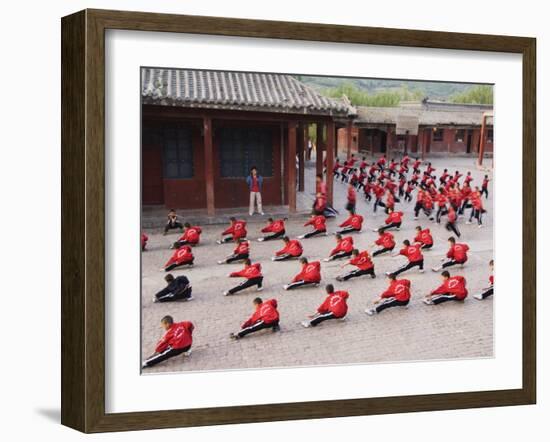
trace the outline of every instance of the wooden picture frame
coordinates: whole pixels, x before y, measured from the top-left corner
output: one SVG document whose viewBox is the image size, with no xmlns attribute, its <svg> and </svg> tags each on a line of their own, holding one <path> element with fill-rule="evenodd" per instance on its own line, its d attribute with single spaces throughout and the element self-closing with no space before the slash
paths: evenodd
<svg viewBox="0 0 550 442">
<path fill-rule="evenodd" d="M 85 10 L 62 18 L 62 405 L 61 420 L 63 424 L 84 432 L 97 432 L 333 417 L 528 404 L 535 404 L 536 396 L 536 97 L 536 40 L 532 38 L 300 23 L 99 10 Z M 523 58 L 523 161 L 523 350 L 523 385 L 520 389 L 293 403 L 265 405 L 109 414 L 105 412 L 105 106 L 105 33 L 107 29 L 172 32 L 298 40 L 500 52 L 521 54 Z"/>
</svg>

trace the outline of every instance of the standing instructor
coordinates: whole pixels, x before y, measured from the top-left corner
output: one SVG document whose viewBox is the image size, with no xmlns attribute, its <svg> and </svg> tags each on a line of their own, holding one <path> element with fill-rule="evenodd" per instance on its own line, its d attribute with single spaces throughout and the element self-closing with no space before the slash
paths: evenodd
<svg viewBox="0 0 550 442">
<path fill-rule="evenodd" d="M 255 205 L 257 204 L 257 210 L 259 214 L 264 215 L 262 208 L 262 200 L 261 193 L 263 181 L 263 177 L 259 175 L 256 166 L 253 166 L 250 170 L 250 174 L 247 176 L 246 181 L 249 188 L 250 193 L 249 208 L 249 215 L 252 216 L 255 211 Z"/>
</svg>

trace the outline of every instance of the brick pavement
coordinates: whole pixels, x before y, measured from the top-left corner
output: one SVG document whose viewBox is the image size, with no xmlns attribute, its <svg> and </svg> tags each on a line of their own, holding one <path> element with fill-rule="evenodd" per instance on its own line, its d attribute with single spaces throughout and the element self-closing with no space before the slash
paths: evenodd
<svg viewBox="0 0 550 442">
<path fill-rule="evenodd" d="M 426 306 L 421 301 L 422 297 L 440 283 L 439 273 L 429 271 L 446 252 L 449 233 L 441 226 L 429 221 L 422 214 L 418 221 L 413 220 L 412 210 L 414 203 L 401 203 L 396 206 L 406 214 L 401 231 L 395 233 L 397 245 L 405 238 L 413 239 L 415 225 L 431 227 L 435 242 L 434 248 L 424 253 L 426 273 L 420 275 L 416 269 L 404 274 L 412 283 L 412 299 L 408 309 L 393 308 L 371 318 L 363 312 L 388 285 L 383 272 L 393 270 L 403 263 L 405 258 L 385 256 L 375 258 L 376 280 L 366 277 L 339 283 L 334 278 L 341 273 L 340 262 L 322 263 L 323 283 L 331 283 L 350 292 L 348 317 L 346 321 L 328 321 L 315 328 L 303 329 L 300 324 L 307 314 L 312 314 L 325 297 L 323 286 L 285 292 L 281 287 L 300 269 L 297 262 L 272 262 L 270 258 L 275 250 L 281 247 L 282 241 L 260 243 L 255 241 L 264 222 L 260 217 L 248 227 L 253 261 L 262 263 L 264 275 L 264 291 L 259 294 L 263 299 L 277 298 L 281 317 L 281 333 L 263 331 L 235 342 L 227 338 L 253 312 L 252 301 L 258 294 L 253 288 L 226 298 L 221 292 L 240 281 L 226 276 L 229 272 L 240 268 L 242 264 L 216 265 L 216 261 L 232 251 L 233 245 L 215 245 L 222 226 L 211 225 L 205 227 L 200 246 L 195 249 L 196 265 L 193 269 L 172 271 L 174 275 L 186 274 L 192 282 L 195 301 L 153 304 L 152 295 L 164 285 L 164 272 L 158 271 L 170 255 L 169 245 L 177 236 L 151 233 L 147 252 L 143 253 L 142 328 L 142 351 L 144 356 L 150 355 L 162 332 L 158 320 L 168 313 L 177 321 L 189 320 L 195 323 L 193 354 L 189 357 L 178 357 L 150 369 L 145 373 L 164 372 L 380 362 L 483 357 L 491 357 L 493 353 L 493 300 L 477 301 L 472 296 L 486 286 L 489 273 L 488 264 L 493 252 L 492 199 L 484 200 L 487 211 L 482 230 L 461 220 L 462 241 L 470 245 L 469 261 L 463 269 L 451 270 L 451 274 L 461 274 L 467 278 L 470 295 L 464 303 L 448 303 L 437 306 Z M 377 236 L 371 229 L 383 223 L 384 212 L 373 214 L 371 206 L 360 196 L 357 209 L 366 219 L 362 233 L 353 236 L 359 249 L 369 248 Z M 330 236 L 303 240 L 306 256 L 311 259 L 325 258 L 336 240 Z M 485 172 L 476 170 L 472 158 L 433 159 L 433 165 L 439 169 L 445 164 L 449 170 L 471 170 L 477 184 Z M 346 184 L 335 183 L 335 207 L 342 211 L 338 219 L 329 221 L 329 232 L 346 216 L 344 212 Z M 287 224 L 287 232 L 294 237 L 304 232 L 302 220 L 292 219 Z M 307 184 L 312 187 L 314 170 L 311 165 L 307 169 Z M 307 187 L 305 198 L 313 190 Z"/>
</svg>

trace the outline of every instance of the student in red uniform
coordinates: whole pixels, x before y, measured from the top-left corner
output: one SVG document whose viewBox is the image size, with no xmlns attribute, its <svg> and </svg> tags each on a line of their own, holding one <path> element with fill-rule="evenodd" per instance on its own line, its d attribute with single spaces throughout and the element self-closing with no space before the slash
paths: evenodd
<svg viewBox="0 0 550 442">
<path fill-rule="evenodd" d="M 242 220 L 238 220 L 234 217 L 230 217 L 230 226 L 225 230 L 221 234 L 222 238 L 216 242 L 219 244 L 221 244 L 233 241 L 236 241 L 241 238 L 246 238 L 247 233 L 246 226 L 246 221 Z M 223 237 L 227 234 L 228 236 Z"/>
<path fill-rule="evenodd" d="M 471 199 L 472 208 L 469 220 L 465 224 L 471 224 L 473 218 L 475 217 L 478 223 L 478 227 L 482 227 L 482 215 L 485 211 L 482 204 L 481 195 L 477 186 L 476 186 L 470 197 Z"/>
<path fill-rule="evenodd" d="M 327 186 L 323 179 L 323 173 L 322 175 L 321 173 L 316 175 L 316 193 L 320 193 L 324 195 L 328 194 L 327 193 Z"/>
<path fill-rule="evenodd" d="M 375 232 L 380 230 L 385 231 L 394 228 L 399 231 L 402 223 L 403 212 L 399 211 L 393 211 L 393 209 L 389 209 L 387 218 L 385 220 L 385 225 L 377 229 L 374 229 Z"/>
<path fill-rule="evenodd" d="M 466 176 L 464 180 L 464 185 L 468 185 L 469 186 L 471 181 L 473 181 L 473 176 L 472 178 L 471 173 L 472 172 L 468 171 Z"/>
<path fill-rule="evenodd" d="M 148 236 L 144 233 L 142 231 L 141 236 L 141 249 L 142 251 L 146 251 L 146 248 L 148 240 Z"/>
<path fill-rule="evenodd" d="M 194 257 L 190 246 L 185 245 L 178 248 L 177 249 L 161 270 L 163 270 L 167 272 L 179 267 L 187 265 L 187 266 L 192 267 L 194 264 Z"/>
<path fill-rule="evenodd" d="M 184 231 L 181 237 L 173 244 L 171 248 L 176 248 L 179 246 L 187 245 L 191 246 L 195 246 L 199 244 L 200 240 L 200 236 L 202 232 L 201 228 L 197 226 L 193 226 L 189 223 L 187 221 L 184 225 Z"/>
<path fill-rule="evenodd" d="M 301 244 L 298 240 L 290 240 L 286 235 L 283 239 L 284 245 L 283 249 L 277 251 L 274 257 L 272 257 L 272 261 L 280 261 L 297 258 L 301 256 L 303 252 L 303 248 Z"/>
<path fill-rule="evenodd" d="M 399 306 L 407 306 L 410 301 L 411 293 L 410 295 L 411 282 L 406 279 L 397 280 L 395 275 L 387 275 L 389 283 L 388 288 L 380 295 L 379 299 L 375 300 L 373 308 L 367 308 L 364 312 L 371 316 L 377 313 L 379 313 L 388 308 Z"/>
<path fill-rule="evenodd" d="M 412 181 L 408 181 L 404 196 L 404 201 L 408 202 L 412 201 L 412 192 L 414 189 L 414 185 Z"/>
<path fill-rule="evenodd" d="M 472 193 L 472 189 L 471 189 L 469 184 L 465 182 L 462 188 L 460 191 L 461 196 L 462 204 L 459 210 L 459 215 L 462 215 L 465 209 L 468 208 L 472 207 L 471 203 L 470 202 Z"/>
<path fill-rule="evenodd" d="M 489 181 L 488 175 L 485 175 L 483 180 L 482 183 L 480 195 L 484 195 L 485 194 L 487 200 L 488 198 L 488 186 L 490 179 Z"/>
<path fill-rule="evenodd" d="M 192 340 L 192 335 L 194 328 L 193 323 L 186 321 L 175 323 L 172 316 L 166 316 L 161 319 L 161 326 L 165 329 L 165 334 L 157 344 L 154 354 L 146 359 L 143 363 L 142 368 L 146 368 L 151 367 L 168 359 L 182 354 L 189 356 L 191 352 Z"/>
<path fill-rule="evenodd" d="M 387 272 L 386 275 L 392 275 L 396 276 L 406 271 L 418 266 L 420 274 L 424 272 L 424 261 L 420 245 L 416 244 L 411 244 L 409 240 L 403 240 L 403 247 L 398 253 L 392 256 L 397 256 L 401 255 L 406 257 L 408 259 L 408 263 L 400 267 L 394 272 Z"/>
<path fill-rule="evenodd" d="M 444 169 L 443 173 L 442 174 L 439 179 L 440 183 L 440 185 L 444 185 L 446 183 L 447 179 L 449 176 L 448 169 Z"/>
<path fill-rule="evenodd" d="M 330 256 L 324 259 L 325 262 L 333 261 L 333 260 L 345 258 L 351 256 L 353 248 L 353 238 L 350 236 L 344 237 L 340 234 L 335 234 L 336 243 L 336 247 L 330 252 Z"/>
<path fill-rule="evenodd" d="M 389 189 L 386 194 L 386 203 L 385 201 L 386 207 L 386 213 L 390 213 L 390 211 L 394 211 L 395 209 L 395 197 L 393 193 Z"/>
<path fill-rule="evenodd" d="M 319 192 L 317 192 L 315 200 L 313 206 L 313 213 L 317 215 L 323 215 L 325 211 L 327 208 L 327 201 L 326 196 Z"/>
<path fill-rule="evenodd" d="M 266 236 L 258 238 L 259 242 L 267 241 L 277 239 L 285 235 L 285 222 L 286 218 L 282 219 L 274 220 L 271 216 L 268 220 L 268 225 L 260 230 L 263 233 L 269 233 Z"/>
<path fill-rule="evenodd" d="M 349 185 L 348 186 L 347 199 L 347 203 L 345 208 L 351 213 L 349 214 L 353 214 L 355 213 L 356 201 L 356 191 L 354 185 L 354 183 L 350 181 Z"/>
<path fill-rule="evenodd" d="M 494 277 L 493 273 L 494 269 L 494 260 L 490 260 L 489 265 L 491 274 L 489 277 L 489 286 L 483 289 L 481 293 L 479 294 L 474 295 L 474 298 L 478 300 L 483 300 L 491 296 L 493 296 L 494 292 Z"/>
<path fill-rule="evenodd" d="M 386 161 L 386 155 L 384 154 L 377 160 L 376 164 L 381 171 L 385 169 Z"/>
<path fill-rule="evenodd" d="M 235 248 L 232 254 L 226 257 L 225 259 L 218 261 L 218 264 L 230 264 L 230 263 L 243 261 L 249 258 L 250 250 L 250 243 L 247 239 L 239 239 Z"/>
<path fill-rule="evenodd" d="M 363 216 L 350 212 L 350 216 L 342 223 L 338 226 L 342 229 L 335 233 L 342 234 L 356 232 L 360 232 L 362 227 L 363 220 Z"/>
<path fill-rule="evenodd" d="M 328 284 L 325 289 L 326 289 L 327 296 L 323 303 L 319 306 L 315 315 L 308 316 L 308 320 L 302 322 L 302 324 L 305 328 L 314 327 L 324 321 L 334 319 L 344 319 L 348 311 L 347 300 L 350 294 L 346 291 L 335 291 L 333 284 Z"/>
<path fill-rule="evenodd" d="M 385 232 L 384 230 L 378 229 L 379 236 L 373 245 L 373 247 L 376 245 L 382 247 L 372 253 L 373 257 L 380 255 L 384 253 L 393 251 L 395 246 L 395 242 L 393 234 L 389 232 Z"/>
<path fill-rule="evenodd" d="M 155 294 L 153 298 L 153 302 L 167 302 L 183 300 L 184 301 L 190 301 L 194 299 L 192 296 L 192 287 L 187 277 L 183 275 L 181 275 L 175 278 L 172 274 L 167 274 L 164 279 L 167 283 L 166 287 Z"/>
<path fill-rule="evenodd" d="M 283 286 L 284 290 L 291 290 L 295 288 L 306 286 L 318 286 L 321 280 L 321 265 L 319 261 L 309 262 L 307 258 L 304 257 L 300 258 L 301 270 L 293 279 L 290 284 L 286 284 Z"/>
<path fill-rule="evenodd" d="M 414 162 L 412 166 L 414 175 L 415 174 L 419 174 L 420 173 L 420 169 L 421 161 L 418 157 L 416 157 Z"/>
<path fill-rule="evenodd" d="M 432 175 L 432 174 L 436 169 L 433 167 L 431 162 L 428 162 L 427 165 L 425 173 L 430 176 Z"/>
<path fill-rule="evenodd" d="M 422 205 L 423 210 L 426 216 L 432 221 L 435 219 L 432 215 L 433 207 L 433 201 L 432 197 L 428 191 L 424 191 L 426 192 L 423 192 Z"/>
<path fill-rule="evenodd" d="M 385 203 L 381 201 L 385 193 L 382 180 L 378 180 L 378 182 L 374 184 L 372 188 L 374 193 L 375 200 L 374 205 L 374 212 L 376 213 L 378 205 L 379 206 L 385 208 Z"/>
<path fill-rule="evenodd" d="M 432 236 L 429 228 L 424 229 L 423 230 L 421 226 L 417 226 L 416 229 L 417 234 L 414 239 L 414 243 L 415 242 L 420 244 L 422 249 L 429 249 L 433 247 L 433 238 Z"/>
<path fill-rule="evenodd" d="M 359 249 L 353 249 L 351 258 L 349 262 L 341 266 L 342 269 L 346 266 L 351 265 L 357 268 L 343 275 L 336 277 L 336 281 L 346 281 L 353 278 L 365 275 L 370 275 L 372 279 L 376 277 L 374 269 L 374 265 L 368 252 L 368 251 L 359 252 Z"/>
<path fill-rule="evenodd" d="M 456 224 L 457 219 L 457 215 L 455 210 L 453 206 L 452 205 L 448 207 L 447 212 L 448 220 L 445 226 L 446 229 L 455 233 L 456 236 L 460 238 L 461 234 Z"/>
<path fill-rule="evenodd" d="M 250 259 L 246 259 L 244 263 L 244 268 L 240 271 L 230 273 L 228 276 L 233 278 L 236 277 L 241 277 L 246 279 L 238 285 L 228 290 L 223 292 L 224 296 L 232 295 L 238 292 L 250 287 L 257 286 L 257 291 L 263 290 L 263 276 L 261 270 L 261 264 L 259 263 L 252 264 Z"/>
<path fill-rule="evenodd" d="M 183 229 L 183 225 L 181 223 L 178 218 L 178 216 L 174 210 L 175 209 L 170 209 L 170 210 L 167 216 L 167 222 L 164 229 L 164 235 L 166 235 L 169 230 L 174 229 Z"/>
<path fill-rule="evenodd" d="M 277 299 L 271 299 L 264 301 L 260 298 L 255 298 L 253 301 L 253 305 L 255 310 L 251 317 L 241 325 L 241 329 L 239 332 L 230 334 L 230 338 L 236 340 L 243 338 L 247 335 L 264 329 L 271 328 L 272 332 L 278 332 L 280 329 L 279 324 L 280 316 L 277 307 Z"/>
<path fill-rule="evenodd" d="M 323 215 L 311 215 L 310 220 L 304 224 L 304 227 L 309 226 L 313 226 L 313 230 L 305 234 L 298 236 L 298 239 L 310 238 L 317 235 L 327 235 L 326 221 L 326 217 Z"/>
<path fill-rule="evenodd" d="M 438 208 L 436 214 L 436 221 L 439 225 L 441 221 L 441 217 L 446 214 L 447 214 L 448 209 L 447 208 L 448 200 L 445 189 L 442 187 L 440 187 L 435 199 Z"/>
<path fill-rule="evenodd" d="M 468 259 L 467 253 L 470 247 L 466 244 L 461 243 L 457 243 L 455 237 L 449 237 L 448 241 L 450 247 L 446 255 L 446 258 L 442 258 L 443 264 L 439 267 L 434 267 L 432 270 L 436 272 L 448 267 L 456 265 L 461 265 L 465 264 Z"/>
<path fill-rule="evenodd" d="M 342 166 L 340 163 L 339 158 L 336 158 L 334 164 L 333 169 L 333 173 L 334 179 L 338 179 L 340 175 L 340 174 L 339 170 L 343 167 Z"/>
<path fill-rule="evenodd" d="M 438 287 L 425 297 L 424 302 L 429 305 L 435 305 L 449 301 L 464 301 L 468 294 L 468 291 L 466 287 L 466 279 L 461 276 L 455 276 L 451 277 L 449 272 L 445 270 L 441 273 L 443 284 Z"/>
</svg>

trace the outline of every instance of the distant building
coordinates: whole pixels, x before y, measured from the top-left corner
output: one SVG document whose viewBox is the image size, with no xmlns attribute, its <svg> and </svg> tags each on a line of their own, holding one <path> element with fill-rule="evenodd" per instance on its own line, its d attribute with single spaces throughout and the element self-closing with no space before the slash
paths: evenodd
<svg viewBox="0 0 550 442">
<path fill-rule="evenodd" d="M 325 150 L 330 172 L 334 157 L 335 135 L 337 127 L 346 127 L 356 112 L 347 101 L 327 98 L 289 75 L 200 70 L 143 68 L 141 77 L 142 97 L 142 204 L 147 205 L 163 205 L 167 207 L 194 209 L 204 208 L 212 215 L 216 208 L 240 207 L 248 205 L 248 191 L 245 181 L 251 166 L 255 165 L 264 178 L 263 197 L 265 205 L 288 205 L 290 211 L 296 210 L 296 191 L 304 188 L 304 156 L 309 124 L 315 124 L 323 142 L 317 143 Z M 332 198 L 332 178 L 327 181 L 330 202 Z M 316 170 L 322 169 L 322 156 Z"/>
</svg>

